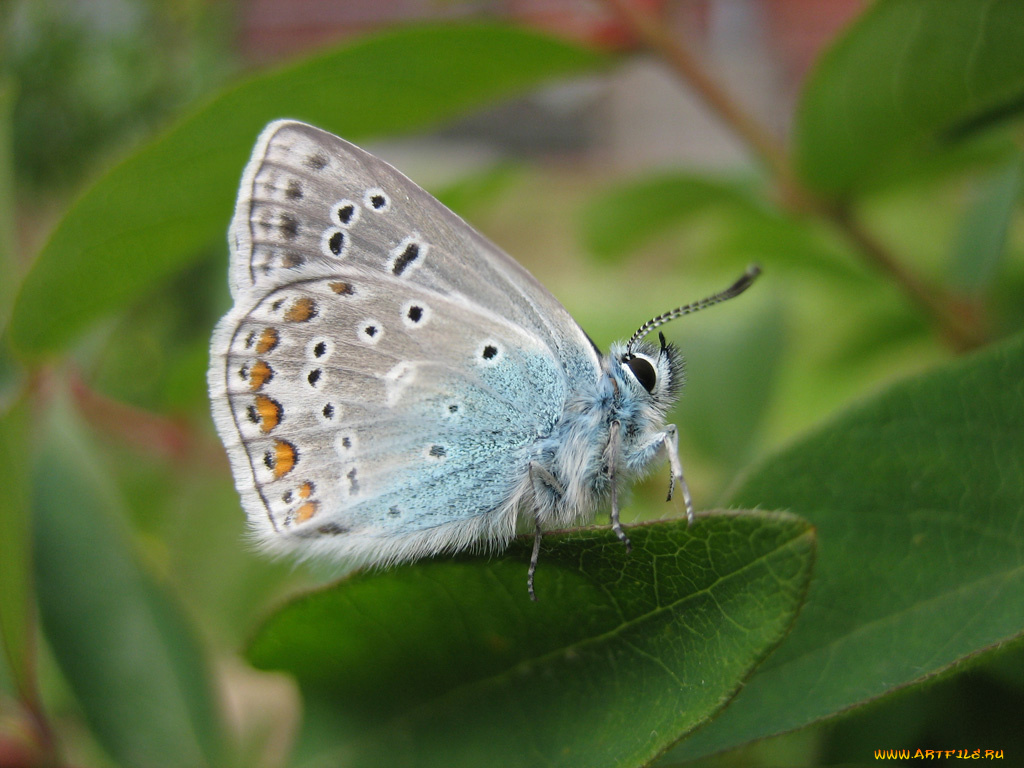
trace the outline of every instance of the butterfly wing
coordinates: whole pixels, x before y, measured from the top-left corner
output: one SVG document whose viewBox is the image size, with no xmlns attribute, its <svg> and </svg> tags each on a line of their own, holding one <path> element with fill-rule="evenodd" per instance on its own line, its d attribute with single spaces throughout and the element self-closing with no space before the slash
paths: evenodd
<svg viewBox="0 0 1024 768">
<path fill-rule="evenodd" d="M 565 309 L 529 272 L 393 167 L 345 141 L 315 127 L 292 121 L 278 121 L 268 126 L 261 135 L 245 172 L 229 237 L 233 248 L 230 278 L 233 295 L 279 284 L 302 272 L 302 266 L 334 268 L 340 263 L 363 266 L 374 273 L 386 272 L 448 296 L 462 296 L 473 304 L 488 307 L 512 324 L 532 331 L 554 351 L 566 367 L 593 368 L 597 359 L 596 349 Z"/>
<path fill-rule="evenodd" d="M 253 530 L 262 542 L 275 549 L 331 554 L 363 562 L 391 561 L 508 537 L 514 529 L 515 499 L 525 481 L 531 446 L 558 421 L 575 380 L 595 380 L 599 373 L 597 351 L 563 307 L 530 274 L 395 169 L 341 139 L 299 122 L 273 122 L 261 135 L 245 173 L 229 237 L 232 248 L 230 280 L 235 306 L 214 333 L 209 380 L 214 413 Z"/>
</svg>

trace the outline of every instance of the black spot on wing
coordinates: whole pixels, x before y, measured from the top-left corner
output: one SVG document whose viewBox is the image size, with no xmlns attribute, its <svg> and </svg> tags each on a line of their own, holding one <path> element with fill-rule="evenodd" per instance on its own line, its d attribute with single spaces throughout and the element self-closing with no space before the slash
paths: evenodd
<svg viewBox="0 0 1024 768">
<path fill-rule="evenodd" d="M 283 213 L 280 215 L 278 227 L 281 234 L 286 240 L 293 240 L 298 237 L 300 230 L 300 222 L 296 217 L 288 213 Z"/>
<path fill-rule="evenodd" d="M 413 264 L 420 258 L 421 252 L 421 247 L 418 243 L 412 242 L 407 244 L 405 248 L 396 258 L 392 268 L 393 274 L 400 276 Z"/>
<path fill-rule="evenodd" d="M 340 231 L 335 231 L 330 237 L 328 241 L 328 246 L 331 252 L 336 256 L 340 255 L 344 248 L 344 233 Z"/>
<path fill-rule="evenodd" d="M 307 157 L 305 163 L 312 170 L 317 171 L 321 171 L 328 165 L 329 161 L 326 155 L 320 152 L 317 152 Z"/>
</svg>

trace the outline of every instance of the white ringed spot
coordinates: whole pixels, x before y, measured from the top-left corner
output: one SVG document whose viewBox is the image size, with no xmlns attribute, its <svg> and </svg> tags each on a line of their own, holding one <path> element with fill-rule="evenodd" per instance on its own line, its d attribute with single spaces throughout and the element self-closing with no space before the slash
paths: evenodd
<svg viewBox="0 0 1024 768">
<path fill-rule="evenodd" d="M 349 228 L 358 222 L 361 210 L 360 206 L 351 200 L 343 199 L 335 203 L 331 209 L 331 218 L 334 223 L 343 228 Z"/>
</svg>

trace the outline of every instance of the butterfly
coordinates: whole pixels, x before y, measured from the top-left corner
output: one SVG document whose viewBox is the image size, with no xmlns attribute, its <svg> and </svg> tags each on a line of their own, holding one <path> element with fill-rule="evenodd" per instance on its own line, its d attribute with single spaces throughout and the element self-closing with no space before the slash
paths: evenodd
<svg viewBox="0 0 1024 768">
<path fill-rule="evenodd" d="M 536 599 L 533 583 L 544 529 L 588 522 L 602 503 L 609 500 L 612 529 L 629 549 L 629 540 L 619 521 L 619 485 L 660 457 L 669 459 L 670 497 L 678 484 L 691 522 L 694 514 L 678 453 L 678 431 L 664 420 L 682 385 L 682 357 L 660 332 L 660 346 L 643 339 L 668 321 L 743 293 L 760 272 L 753 266 L 726 291 L 655 317 L 604 355 L 553 295 L 524 268 L 394 168 L 342 139 L 305 123 L 283 120 L 266 126 L 244 171 L 229 234 L 229 282 L 234 305 L 213 332 L 208 380 L 214 421 L 227 453 L 253 538 L 270 552 L 336 558 L 353 565 L 385 565 L 468 548 L 501 548 L 515 535 L 521 518 L 535 531 L 527 579 L 529 597 Z"/>
</svg>

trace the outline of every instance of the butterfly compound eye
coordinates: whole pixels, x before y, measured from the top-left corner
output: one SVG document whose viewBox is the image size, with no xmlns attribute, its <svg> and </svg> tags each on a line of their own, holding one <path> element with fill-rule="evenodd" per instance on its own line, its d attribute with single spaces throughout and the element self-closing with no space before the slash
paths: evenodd
<svg viewBox="0 0 1024 768">
<path fill-rule="evenodd" d="M 652 392 L 657 380 L 657 376 L 653 366 L 647 359 L 634 355 L 625 357 L 623 361 L 630 369 L 637 381 L 645 388 L 648 393 Z"/>
</svg>

